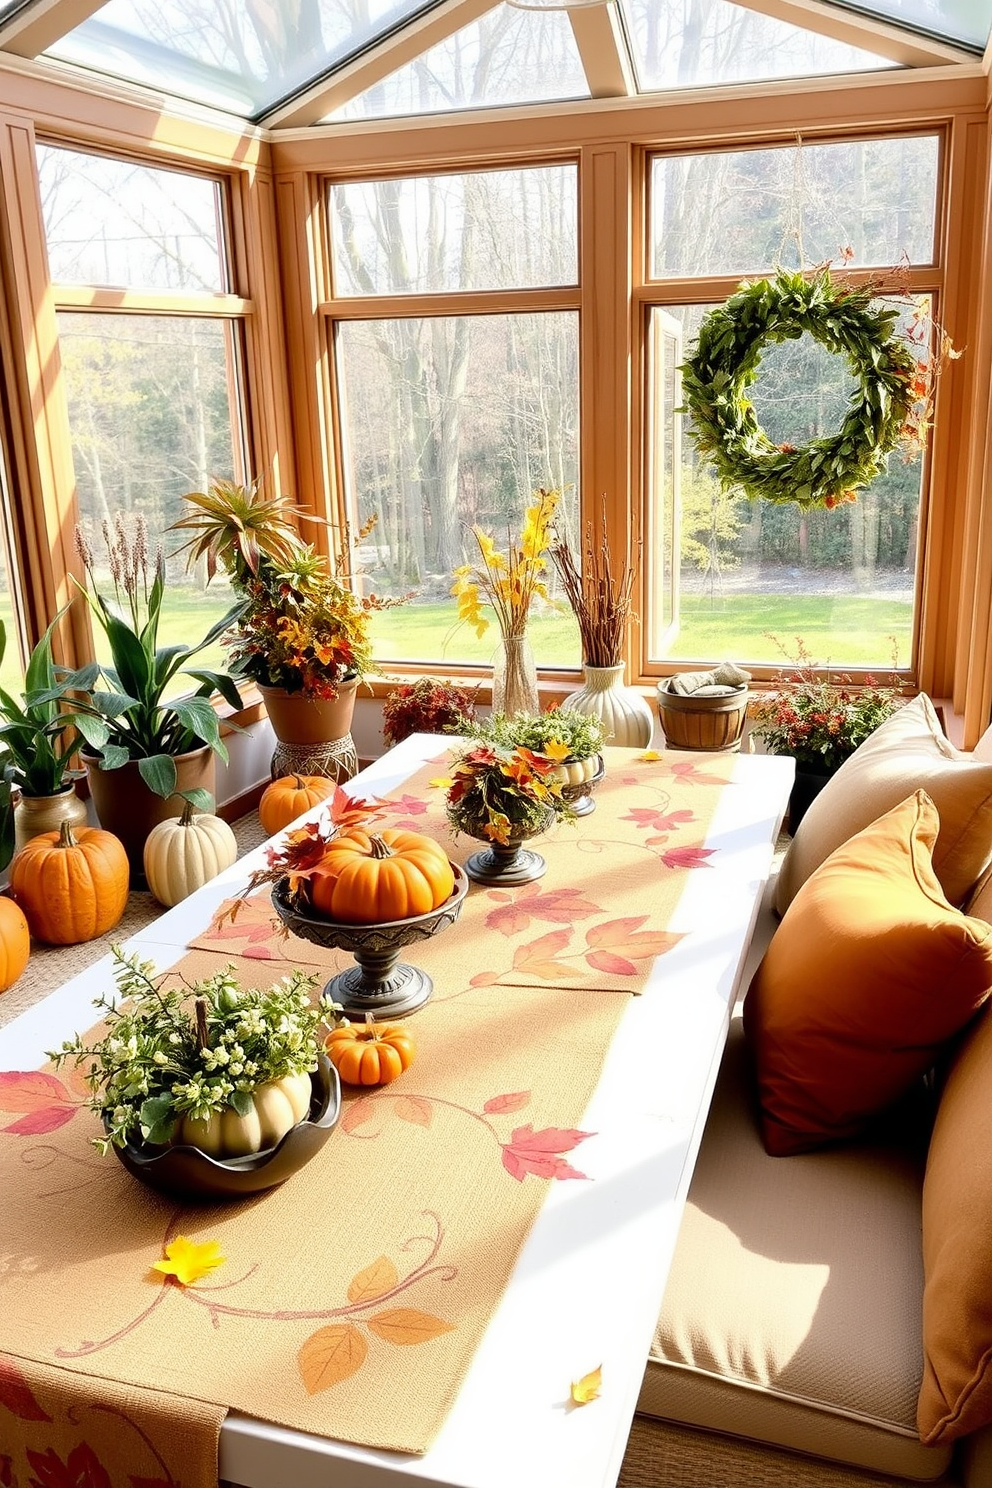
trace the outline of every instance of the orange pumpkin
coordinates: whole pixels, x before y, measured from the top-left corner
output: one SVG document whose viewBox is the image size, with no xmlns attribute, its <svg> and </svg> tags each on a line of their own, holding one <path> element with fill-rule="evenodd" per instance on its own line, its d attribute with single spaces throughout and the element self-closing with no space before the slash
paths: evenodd
<svg viewBox="0 0 992 1488">
<path fill-rule="evenodd" d="M 318 914 L 341 923 L 372 924 L 419 916 L 441 906 L 450 896 L 454 887 L 454 871 L 442 847 L 434 839 L 403 829 L 388 829 L 372 834 L 357 828 L 342 833 L 328 843 L 323 859 L 313 870 L 310 880 L 311 903 Z"/>
<path fill-rule="evenodd" d="M 345 1024 L 335 1027 L 326 1041 L 326 1050 L 342 1081 L 353 1085 L 376 1086 L 391 1082 L 410 1066 L 415 1056 L 415 1046 L 408 1032 L 399 1025 L 384 1025 L 378 1029 L 369 1018 L 364 1027 Z"/>
<path fill-rule="evenodd" d="M 91 827 L 74 828 L 64 821 L 59 832 L 53 831 L 32 838 L 14 859 L 10 871 L 10 892 L 25 914 L 32 936 L 50 944 L 71 945 L 90 940 L 110 930 L 120 920 L 128 898 L 129 872 L 127 853 L 119 839 L 105 830 Z"/>
<path fill-rule="evenodd" d="M 316 805 L 333 795 L 337 783 L 329 777 L 293 774 L 276 780 L 266 787 L 259 804 L 259 815 L 262 826 L 269 836 L 274 835 Z"/>
<path fill-rule="evenodd" d="M 24 970 L 29 958 L 30 940 L 28 923 L 20 907 L 10 897 L 0 896 L 0 992 L 5 991 L 16 982 Z"/>
</svg>

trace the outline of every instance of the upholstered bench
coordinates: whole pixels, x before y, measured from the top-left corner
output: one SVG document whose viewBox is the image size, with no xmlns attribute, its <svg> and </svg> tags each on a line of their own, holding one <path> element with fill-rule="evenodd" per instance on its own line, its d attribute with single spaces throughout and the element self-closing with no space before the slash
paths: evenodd
<svg viewBox="0 0 992 1488">
<path fill-rule="evenodd" d="M 989 958 L 992 887 L 987 873 L 967 898 L 968 921 L 949 905 L 929 870 L 937 861 L 931 798 L 918 795 L 884 814 L 899 830 L 855 823 L 850 847 L 841 847 L 809 888 L 790 882 L 792 936 L 812 918 L 812 945 L 831 938 L 830 919 L 815 921 L 844 861 L 855 877 L 881 838 L 891 857 L 866 871 L 895 879 L 897 907 L 906 884 L 906 939 L 923 945 L 943 933 L 951 943 L 950 973 L 911 992 L 941 1009 L 954 997 L 966 958 L 977 1014 L 965 1006 L 954 1036 L 941 1046 L 937 1070 L 857 1135 L 789 1156 L 770 1156 L 765 1144 L 789 1150 L 763 1103 L 777 1094 L 745 1036 L 743 1009 L 738 1005 L 706 1128 L 619 1483 L 621 1488 L 880 1488 L 919 1483 L 992 1488 L 992 1373 L 992 1010 L 984 1002 L 981 962 Z M 765 951 L 777 926 L 769 903 L 783 894 L 771 885 L 748 969 L 777 967 Z M 988 812 L 988 790 L 975 787 L 977 759 L 934 743 L 945 767 L 956 757 L 973 786 L 973 811 Z M 906 1019 L 895 1018 L 890 1042 L 913 1051 L 908 998 Z M 913 706 L 925 734 L 931 726 L 926 698 Z M 874 877 L 865 880 L 865 914 L 871 916 Z M 768 970 L 752 984 L 768 1004 Z M 913 723 L 912 713 L 895 731 L 900 747 Z M 958 820 L 952 842 L 960 847 L 964 828 Z M 902 938 L 897 909 L 894 940 Z"/>
</svg>

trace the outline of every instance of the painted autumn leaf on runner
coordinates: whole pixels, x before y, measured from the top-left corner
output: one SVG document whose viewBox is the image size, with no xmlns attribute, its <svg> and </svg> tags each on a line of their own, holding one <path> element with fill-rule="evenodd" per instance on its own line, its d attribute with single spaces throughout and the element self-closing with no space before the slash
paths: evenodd
<svg viewBox="0 0 992 1488">
<path fill-rule="evenodd" d="M 536 1132 L 529 1124 L 513 1130 L 510 1141 L 502 1146 L 502 1163 L 507 1172 L 520 1182 L 529 1174 L 545 1179 L 585 1179 L 586 1175 L 571 1167 L 560 1154 L 572 1151 L 580 1142 L 594 1134 L 577 1130 L 550 1127 Z"/>
<path fill-rule="evenodd" d="M 53 1132 L 69 1122 L 82 1107 L 82 1102 L 75 1097 L 63 1081 L 45 1071 L 0 1071 L 0 1111 L 15 1114 L 19 1118 L 1 1128 L 6 1133 L 21 1136 L 36 1136 Z"/>
<path fill-rule="evenodd" d="M 50 1422 L 52 1418 L 44 1411 L 35 1399 L 18 1365 L 6 1355 L 0 1355 L 0 1404 L 18 1418 L 27 1421 Z"/>
</svg>

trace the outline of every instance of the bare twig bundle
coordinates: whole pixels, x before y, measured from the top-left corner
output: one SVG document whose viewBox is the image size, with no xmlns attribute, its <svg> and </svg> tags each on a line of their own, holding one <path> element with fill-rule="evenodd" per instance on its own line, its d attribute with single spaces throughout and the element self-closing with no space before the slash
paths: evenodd
<svg viewBox="0 0 992 1488">
<path fill-rule="evenodd" d="M 566 538 L 559 533 L 550 551 L 567 598 L 579 624 L 584 663 L 593 666 L 614 666 L 623 662 L 627 628 L 636 619 L 632 607 L 633 568 L 625 562 L 615 567 L 605 533 L 601 541 L 594 541 L 592 523 L 587 523 L 583 549 L 581 573 Z"/>
</svg>

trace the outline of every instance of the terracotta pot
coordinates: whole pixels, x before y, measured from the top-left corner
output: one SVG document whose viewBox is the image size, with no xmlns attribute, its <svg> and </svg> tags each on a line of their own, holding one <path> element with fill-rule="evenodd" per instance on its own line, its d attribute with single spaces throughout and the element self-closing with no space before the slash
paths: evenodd
<svg viewBox="0 0 992 1488">
<path fill-rule="evenodd" d="M 293 745 L 308 745 L 328 743 L 344 738 L 350 731 L 354 711 L 358 680 L 341 683 L 336 699 L 331 700 L 317 699 L 300 692 L 292 692 L 258 684 L 274 734 L 281 743 Z"/>
<path fill-rule="evenodd" d="M 141 778 L 137 760 L 111 771 L 103 770 L 97 758 L 83 754 L 91 794 L 100 825 L 120 839 L 126 849 L 131 869 L 132 886 L 144 886 L 143 851 L 150 830 L 161 821 L 181 816 L 185 802 L 177 793 L 165 799 L 153 793 Z M 175 757 L 178 791 L 201 787 L 215 795 L 215 755 L 209 746 Z"/>
<path fill-rule="evenodd" d="M 72 826 L 84 825 L 87 820 L 87 809 L 85 803 L 76 793 L 74 786 L 70 784 L 58 793 L 41 796 L 27 796 L 22 794 L 14 810 L 15 836 L 15 853 L 19 852 L 32 837 L 50 831 L 58 831 L 63 820 L 69 821 Z"/>
</svg>

